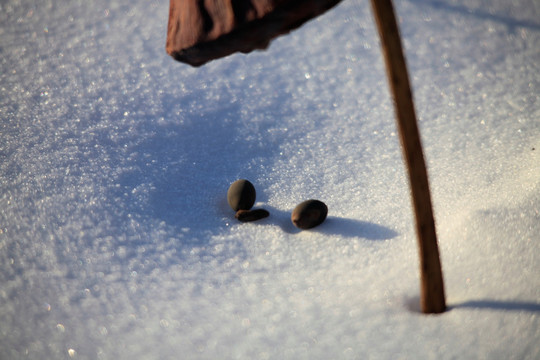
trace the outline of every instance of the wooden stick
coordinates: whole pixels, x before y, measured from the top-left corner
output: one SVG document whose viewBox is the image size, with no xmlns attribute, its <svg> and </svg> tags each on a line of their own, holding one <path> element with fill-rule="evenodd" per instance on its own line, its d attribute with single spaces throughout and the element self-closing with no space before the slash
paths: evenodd
<svg viewBox="0 0 540 360">
<path fill-rule="evenodd" d="M 381 40 L 381 44 L 385 60 L 388 79 L 395 106 L 397 124 L 401 143 L 408 172 L 416 221 L 420 262 L 421 286 L 421 294 L 420 305 L 423 313 L 440 313 L 445 311 L 446 307 L 443 280 L 430 195 L 428 180 L 412 96 L 406 64 L 401 43 L 400 36 L 391 0 L 371 0 L 375 19 Z"/>
</svg>

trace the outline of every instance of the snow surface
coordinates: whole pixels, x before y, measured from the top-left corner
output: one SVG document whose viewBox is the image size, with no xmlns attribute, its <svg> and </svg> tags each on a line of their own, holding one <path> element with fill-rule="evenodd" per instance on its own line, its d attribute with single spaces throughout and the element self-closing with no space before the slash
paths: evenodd
<svg viewBox="0 0 540 360">
<path fill-rule="evenodd" d="M 69 1 L 3 0 L 0 11 L 0 359 L 474 359 L 539 359 L 540 347 L 540 3 L 536 0 L 396 0 L 396 6 L 408 59 L 432 189 L 449 310 L 439 316 L 418 313 L 418 262 L 408 187 L 378 40 L 368 1 L 348 0 L 291 34 L 275 40 L 267 51 L 234 55 L 196 69 L 173 61 L 164 51 L 168 9 L 167 0 Z M 253 181 L 258 192 L 257 205 L 270 211 L 271 217 L 248 225 L 237 222 L 225 199 L 228 185 L 240 177 Z M 321 199 L 330 207 L 327 221 L 311 231 L 298 231 L 288 219 L 295 205 L 309 198 Z"/>
</svg>

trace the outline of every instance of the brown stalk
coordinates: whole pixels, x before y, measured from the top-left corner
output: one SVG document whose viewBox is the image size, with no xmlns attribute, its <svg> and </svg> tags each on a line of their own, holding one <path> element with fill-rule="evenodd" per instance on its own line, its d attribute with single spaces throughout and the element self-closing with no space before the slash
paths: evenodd
<svg viewBox="0 0 540 360">
<path fill-rule="evenodd" d="M 389 85 L 395 105 L 396 119 L 405 161 L 408 171 L 412 200 L 416 221 L 420 262 L 421 291 L 420 304 L 422 313 L 439 313 L 444 312 L 446 308 L 443 279 L 434 221 L 427 174 L 415 112 L 406 64 L 394 11 L 391 0 L 371 0 L 374 16 L 381 40 L 381 44 L 385 60 Z"/>
</svg>

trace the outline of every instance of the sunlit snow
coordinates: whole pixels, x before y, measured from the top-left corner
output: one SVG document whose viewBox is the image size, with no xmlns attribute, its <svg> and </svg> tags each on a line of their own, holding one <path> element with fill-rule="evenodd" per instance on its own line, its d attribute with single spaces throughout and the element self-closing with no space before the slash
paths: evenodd
<svg viewBox="0 0 540 360">
<path fill-rule="evenodd" d="M 267 51 L 234 55 L 195 69 L 174 61 L 164 51 L 169 4 L 167 0 L 67 1 L 4 0 L 0 6 L 0 359 L 539 359 L 540 355 L 540 2 L 533 0 L 399 0 L 395 2 L 410 72 L 430 179 L 449 310 L 439 316 L 418 313 L 419 281 L 418 259 L 408 185 L 377 35 L 368 1 L 348 0 L 294 32 L 273 42 Z M 270 211 L 270 217 L 253 223 L 238 223 L 225 198 L 229 185 L 238 178 L 248 178 L 257 189 L 256 206 Z M 329 209 L 327 221 L 312 230 L 300 231 L 289 220 L 294 206 L 309 198 L 324 201 Z"/>
</svg>

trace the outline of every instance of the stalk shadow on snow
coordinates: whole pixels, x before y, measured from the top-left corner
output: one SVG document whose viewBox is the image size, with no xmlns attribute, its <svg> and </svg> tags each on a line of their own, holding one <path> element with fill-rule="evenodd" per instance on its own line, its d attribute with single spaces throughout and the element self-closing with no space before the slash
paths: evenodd
<svg viewBox="0 0 540 360">
<path fill-rule="evenodd" d="M 332 216 L 328 216 L 322 224 L 314 228 L 307 230 L 302 230 L 297 228 L 293 225 L 290 216 L 292 211 L 286 211 L 267 206 L 262 206 L 270 212 L 270 218 L 266 222 L 275 224 L 281 227 L 284 232 L 291 234 L 297 234 L 303 231 L 321 233 L 330 236 L 337 235 L 347 237 L 355 237 L 364 238 L 370 240 L 387 240 L 395 237 L 399 234 L 391 229 L 380 225 L 364 221 L 354 219 Z"/>
<path fill-rule="evenodd" d="M 503 300 L 481 299 L 476 300 L 470 300 L 455 304 L 451 303 L 447 305 L 447 312 L 456 309 L 476 309 L 483 310 L 506 311 L 540 312 L 540 303 L 531 302 L 516 300 Z M 420 306 L 420 301 L 418 296 L 407 299 L 406 306 L 410 311 L 421 313 Z"/>
<path fill-rule="evenodd" d="M 411 3 L 424 6 L 426 5 L 438 9 L 445 11 L 452 12 L 474 17 L 479 19 L 493 21 L 501 23 L 512 29 L 519 27 L 523 27 L 538 30 L 540 30 L 540 23 L 536 23 L 532 21 L 515 19 L 505 15 L 499 15 L 482 10 L 482 8 L 470 8 L 466 6 L 453 4 L 442 1 L 434 0 L 411 0 Z"/>
<path fill-rule="evenodd" d="M 467 301 L 457 304 L 452 305 L 451 303 L 449 306 L 449 310 L 454 309 L 461 309 L 463 308 L 492 310 L 515 311 L 540 312 L 540 303 L 529 302 L 525 302 L 517 300 L 513 301 L 504 301 L 485 299 L 481 299 L 479 300 L 473 300 Z"/>
</svg>

